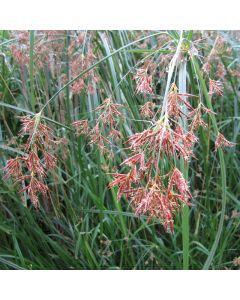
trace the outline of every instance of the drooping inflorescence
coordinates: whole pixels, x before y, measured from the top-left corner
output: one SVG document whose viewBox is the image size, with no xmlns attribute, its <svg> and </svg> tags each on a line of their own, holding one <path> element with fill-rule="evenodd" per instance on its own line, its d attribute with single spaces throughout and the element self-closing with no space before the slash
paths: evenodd
<svg viewBox="0 0 240 300">
<path fill-rule="evenodd" d="M 27 196 L 35 207 L 39 207 L 39 195 L 42 194 L 45 198 L 48 192 L 48 187 L 44 182 L 48 171 L 55 168 L 57 160 L 54 154 L 55 149 L 58 142 L 54 136 L 53 130 L 42 122 L 40 114 L 36 114 L 34 117 L 28 116 L 21 117 L 22 128 L 19 134 L 20 137 L 25 138 L 27 135 L 27 140 L 24 149 L 25 154 L 21 156 L 17 156 L 16 158 L 8 160 L 5 167 L 3 169 L 6 179 L 11 177 L 19 184 L 20 193 L 26 192 Z"/>
<path fill-rule="evenodd" d="M 113 145 L 113 141 L 119 140 L 122 136 L 121 132 L 118 129 L 118 122 L 123 116 L 122 112 L 119 110 L 124 106 L 113 102 L 112 98 L 108 98 L 103 101 L 102 105 L 98 106 L 94 111 L 99 114 L 95 122 L 95 125 L 91 128 L 89 124 L 88 120 L 79 120 L 72 123 L 72 124 L 75 129 L 78 136 L 82 135 L 86 136 L 89 140 L 89 144 L 95 144 L 99 149 L 101 154 L 107 153 L 110 157 L 113 155 L 111 149 L 110 149 Z"/>
<path fill-rule="evenodd" d="M 200 101 L 198 105 L 191 106 L 189 98 L 197 97 L 186 93 L 179 93 L 175 82 L 171 87 L 167 99 L 167 109 L 157 122 L 152 118 L 152 124 L 149 128 L 134 134 L 128 138 L 127 142 L 131 155 L 121 163 L 121 166 L 130 169 L 126 174 L 120 173 L 113 173 L 114 180 L 109 185 L 109 189 L 118 186 L 118 200 L 123 195 L 130 201 L 137 215 L 144 214 L 149 216 L 149 221 L 154 217 L 158 218 L 164 226 L 165 230 L 173 232 L 174 220 L 175 213 L 181 208 L 181 205 L 191 205 L 190 201 L 192 197 L 188 183 L 179 169 L 176 165 L 180 158 L 186 163 L 195 157 L 193 150 L 194 144 L 198 142 L 196 133 L 201 125 L 204 128 L 208 127 L 207 123 L 202 120 L 204 114 L 215 114 L 211 110 L 205 107 Z M 140 113 L 146 117 L 154 117 L 153 111 L 154 105 L 148 102 L 140 108 Z M 216 147 L 225 146 L 233 146 L 219 135 L 216 141 Z M 183 128 L 183 119 L 187 120 L 187 126 Z M 216 88 L 212 88 L 212 92 L 216 92 Z M 219 90 L 221 85 L 217 84 Z"/>
<path fill-rule="evenodd" d="M 137 84 L 136 91 L 136 93 L 143 93 L 145 96 L 147 93 L 152 94 L 153 90 L 152 89 L 152 76 L 148 74 L 146 69 L 138 69 L 136 74 L 135 75 L 133 79 L 135 79 Z"/>
</svg>

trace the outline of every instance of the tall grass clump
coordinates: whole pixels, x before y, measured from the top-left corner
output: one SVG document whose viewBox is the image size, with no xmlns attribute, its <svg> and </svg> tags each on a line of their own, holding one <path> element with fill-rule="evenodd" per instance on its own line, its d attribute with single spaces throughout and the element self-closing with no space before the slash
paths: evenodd
<svg viewBox="0 0 240 300">
<path fill-rule="evenodd" d="M 238 242 L 240 209 L 239 162 L 239 91 L 240 83 L 239 62 L 239 32 L 218 31 L 36 31 L 1 31 L 0 116 L 1 185 L 0 206 L 0 269 L 234 269 L 239 268 L 240 247 Z"/>
</svg>

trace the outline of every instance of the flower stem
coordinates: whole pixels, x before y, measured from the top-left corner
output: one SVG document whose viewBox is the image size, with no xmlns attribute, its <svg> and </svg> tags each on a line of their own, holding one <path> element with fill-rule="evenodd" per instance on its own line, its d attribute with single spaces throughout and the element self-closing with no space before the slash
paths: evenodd
<svg viewBox="0 0 240 300">
<path fill-rule="evenodd" d="M 221 148 L 218 148 L 218 153 L 220 161 L 221 178 L 222 196 L 222 208 L 219 223 L 217 232 L 212 246 L 209 254 L 205 263 L 203 267 L 204 270 L 208 270 L 212 262 L 219 243 L 221 235 L 223 228 L 224 219 L 226 207 L 226 170 L 223 152 Z M 192 59 L 192 64 L 195 70 L 199 80 L 202 91 L 206 101 L 207 106 L 209 109 L 213 110 L 210 97 L 204 80 L 197 61 L 193 56 Z M 215 135 L 219 134 L 218 133 L 218 129 L 217 122 L 215 116 L 216 115 L 210 114 Z"/>
<path fill-rule="evenodd" d="M 182 219 L 182 235 L 183 257 L 183 269 L 188 271 L 189 267 L 189 209 L 187 205 L 186 204 L 183 208 Z M 185 94 L 186 92 L 186 80 L 187 76 L 186 67 L 186 61 L 182 61 L 180 64 L 179 69 L 179 92 Z M 180 169 L 185 179 L 186 181 L 188 177 L 188 164 L 184 163 L 184 161 L 181 157 L 180 164 Z M 184 116 L 181 121 L 184 131 L 187 131 L 187 118 Z M 185 115 L 187 115 L 187 109 L 184 105 L 182 109 L 183 110 Z"/>
</svg>

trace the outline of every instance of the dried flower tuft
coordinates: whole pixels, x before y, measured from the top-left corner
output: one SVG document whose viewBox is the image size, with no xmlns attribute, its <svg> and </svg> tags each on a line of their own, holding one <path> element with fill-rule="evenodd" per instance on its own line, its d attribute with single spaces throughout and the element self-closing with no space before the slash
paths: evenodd
<svg viewBox="0 0 240 300">
<path fill-rule="evenodd" d="M 136 91 L 137 94 L 142 93 L 145 95 L 148 94 L 146 93 L 152 94 L 153 91 L 152 86 L 152 76 L 148 75 L 146 69 L 138 69 L 136 75 L 132 78 L 135 79 L 137 84 Z"/>
<path fill-rule="evenodd" d="M 233 265 L 236 266 L 240 266 L 240 257 L 235 257 L 233 261 Z"/>
<path fill-rule="evenodd" d="M 47 175 L 47 170 L 55 168 L 57 159 L 51 152 L 58 143 L 54 136 L 51 128 L 50 128 L 42 122 L 40 114 L 36 114 L 34 117 L 26 116 L 21 118 L 22 128 L 19 134 L 21 137 L 28 136 L 25 148 L 26 156 L 18 157 L 8 160 L 6 165 L 3 169 L 6 179 L 11 177 L 19 184 L 25 186 L 24 188 L 20 188 L 20 192 L 26 192 L 34 207 L 39 208 L 39 194 L 41 194 L 45 197 L 48 191 L 48 187 L 44 183 L 44 179 Z"/>
<path fill-rule="evenodd" d="M 221 82 L 219 81 L 211 80 L 210 78 L 209 83 L 209 95 L 211 95 L 215 94 L 219 96 L 222 96 L 223 94 L 223 86 Z"/>
<path fill-rule="evenodd" d="M 140 114 L 144 117 L 148 118 L 152 118 L 154 115 L 154 113 L 155 103 L 151 102 L 146 102 L 145 104 L 140 107 Z"/>
<path fill-rule="evenodd" d="M 229 147 L 234 147 L 236 144 L 229 141 L 225 138 L 223 134 L 219 133 L 218 133 L 215 143 L 215 152 L 218 148 Z"/>
</svg>

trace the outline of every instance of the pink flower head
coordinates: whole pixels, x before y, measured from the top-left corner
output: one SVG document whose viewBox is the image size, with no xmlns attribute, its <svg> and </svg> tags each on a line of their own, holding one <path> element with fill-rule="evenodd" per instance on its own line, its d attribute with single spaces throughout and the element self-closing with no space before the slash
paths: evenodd
<svg viewBox="0 0 240 300">
<path fill-rule="evenodd" d="M 184 114 L 181 108 L 182 105 L 186 106 L 189 110 L 193 110 L 193 108 L 188 102 L 188 101 L 184 99 L 184 98 L 192 96 L 191 94 L 183 93 L 178 93 L 178 89 L 176 85 L 174 84 L 172 84 L 171 89 L 168 95 L 168 112 L 169 116 L 178 117 L 184 115 Z"/>
<path fill-rule="evenodd" d="M 146 102 L 145 104 L 140 107 L 140 114 L 144 117 L 151 118 L 155 115 L 154 114 L 155 103 L 151 102 Z"/>
<path fill-rule="evenodd" d="M 22 172 L 21 167 L 21 162 L 20 164 L 21 159 L 20 157 L 16 157 L 16 158 L 8 160 L 7 161 L 6 166 L 3 168 L 4 174 L 5 172 L 4 179 L 8 179 L 10 176 L 14 176 L 12 177 L 16 178 L 20 176 L 21 176 Z"/>
<path fill-rule="evenodd" d="M 40 116 L 41 115 L 37 114 L 33 117 L 27 116 L 21 117 L 22 128 L 20 132 L 20 136 L 28 135 L 29 137 L 26 146 L 26 150 L 29 150 L 32 144 L 36 145 L 34 146 L 40 148 L 44 146 L 48 146 L 49 144 L 53 142 L 53 130 L 46 125 L 40 122 Z"/>
<path fill-rule="evenodd" d="M 208 62 L 206 62 L 203 66 L 203 72 L 207 74 L 209 74 L 211 71 L 212 67 L 210 63 Z"/>
<path fill-rule="evenodd" d="M 145 96 L 147 93 L 152 94 L 153 91 L 152 86 L 152 76 L 149 76 L 146 69 L 138 69 L 136 75 L 132 78 L 136 80 L 137 85 L 136 89 L 136 93 L 143 93 Z"/>
<path fill-rule="evenodd" d="M 190 128 L 191 131 L 195 131 L 199 129 L 200 126 L 204 127 L 205 129 L 208 125 L 202 120 L 201 115 L 201 111 L 200 109 L 196 109 L 192 111 L 188 116 L 192 116 L 193 112 L 195 114 L 193 118 L 191 123 Z"/>
<path fill-rule="evenodd" d="M 101 153 L 104 153 L 105 149 L 106 151 L 105 144 L 111 144 L 111 143 L 107 138 L 103 136 L 101 130 L 100 131 L 100 126 L 99 121 L 95 126 L 89 133 L 90 140 L 89 144 L 96 144 L 99 148 Z"/>
<path fill-rule="evenodd" d="M 45 167 L 47 170 L 54 169 L 56 165 L 57 159 L 55 156 L 50 153 L 46 151 L 45 150 L 43 154 L 44 158 Z"/>
<path fill-rule="evenodd" d="M 79 94 L 85 87 L 85 83 L 83 79 L 81 78 L 77 80 L 73 83 L 72 88 L 73 95 L 74 94 Z"/>
<path fill-rule="evenodd" d="M 150 140 L 152 136 L 154 136 L 155 133 L 151 129 L 147 129 L 140 133 L 137 133 L 128 138 L 127 143 L 130 144 L 130 148 L 134 150 L 135 151 L 137 150 Z"/>
<path fill-rule="evenodd" d="M 87 135 L 89 132 L 89 125 L 88 120 L 79 120 L 72 123 L 73 127 L 77 130 L 76 131 L 77 136 L 83 135 Z"/>
<path fill-rule="evenodd" d="M 31 179 L 29 185 L 25 187 L 25 188 L 20 191 L 21 192 L 27 191 L 29 197 L 32 203 L 36 208 L 39 206 L 38 193 L 43 193 L 41 194 L 46 195 L 48 191 L 48 187 L 40 181 L 34 177 L 31 177 Z"/>
<path fill-rule="evenodd" d="M 108 188 L 110 189 L 117 185 L 119 187 L 117 197 L 118 201 L 120 199 L 123 193 L 128 192 L 131 188 L 131 184 L 137 180 L 137 173 L 136 166 L 133 166 L 131 170 L 128 174 L 110 174 L 116 179 L 109 183 Z"/>
<path fill-rule="evenodd" d="M 229 141 L 222 135 L 224 134 L 218 133 L 215 143 L 215 152 L 218 148 L 227 147 L 234 147 L 236 144 Z"/>
<path fill-rule="evenodd" d="M 110 98 L 108 98 L 104 100 L 102 105 L 98 106 L 95 110 L 95 111 L 99 111 L 101 112 L 98 118 L 98 123 L 100 123 L 100 122 L 110 128 L 110 135 L 114 137 L 114 136 L 118 137 L 121 134 L 116 132 L 116 128 L 117 118 L 118 118 L 122 117 L 122 113 L 119 110 L 120 106 L 121 107 L 123 106 L 120 104 L 114 103 L 112 99 Z"/>
<path fill-rule="evenodd" d="M 20 132 L 20 136 L 28 136 L 25 148 L 26 155 L 9 160 L 4 168 L 5 178 L 13 177 L 15 181 L 25 186 L 20 192 L 26 192 L 33 205 L 37 208 L 39 206 L 38 195 L 40 193 L 45 197 L 49 188 L 44 183 L 44 179 L 47 175 L 47 170 L 54 168 L 56 165 L 56 157 L 50 152 L 54 150 L 53 146 L 54 146 L 60 142 L 57 140 L 53 140 L 53 130 L 41 122 L 41 114 L 39 113 L 33 117 L 27 116 L 21 118 L 22 128 Z M 24 170 L 26 173 L 22 174 Z"/>
<path fill-rule="evenodd" d="M 31 173 L 36 174 L 41 177 L 45 177 L 47 175 L 44 169 L 39 157 L 38 156 L 36 148 L 35 150 L 31 151 L 26 160 L 27 167 L 28 169 Z"/>
<path fill-rule="evenodd" d="M 181 194 L 181 198 L 180 198 L 183 202 L 188 204 L 188 199 L 192 197 L 187 183 L 183 176 L 183 174 L 175 167 L 169 181 L 168 190 L 169 191 L 171 191 L 173 187 Z"/>
<path fill-rule="evenodd" d="M 143 153 L 139 153 L 139 154 L 134 155 L 131 157 L 123 161 L 120 165 L 125 165 L 132 166 L 137 164 L 138 163 L 140 164 L 140 168 L 139 170 L 140 172 L 144 172 L 146 170 L 144 154 Z"/>
<path fill-rule="evenodd" d="M 219 96 L 222 96 L 223 94 L 223 86 L 221 82 L 219 81 L 215 81 L 210 79 L 209 82 L 209 95 L 211 95 L 215 94 Z"/>
</svg>

